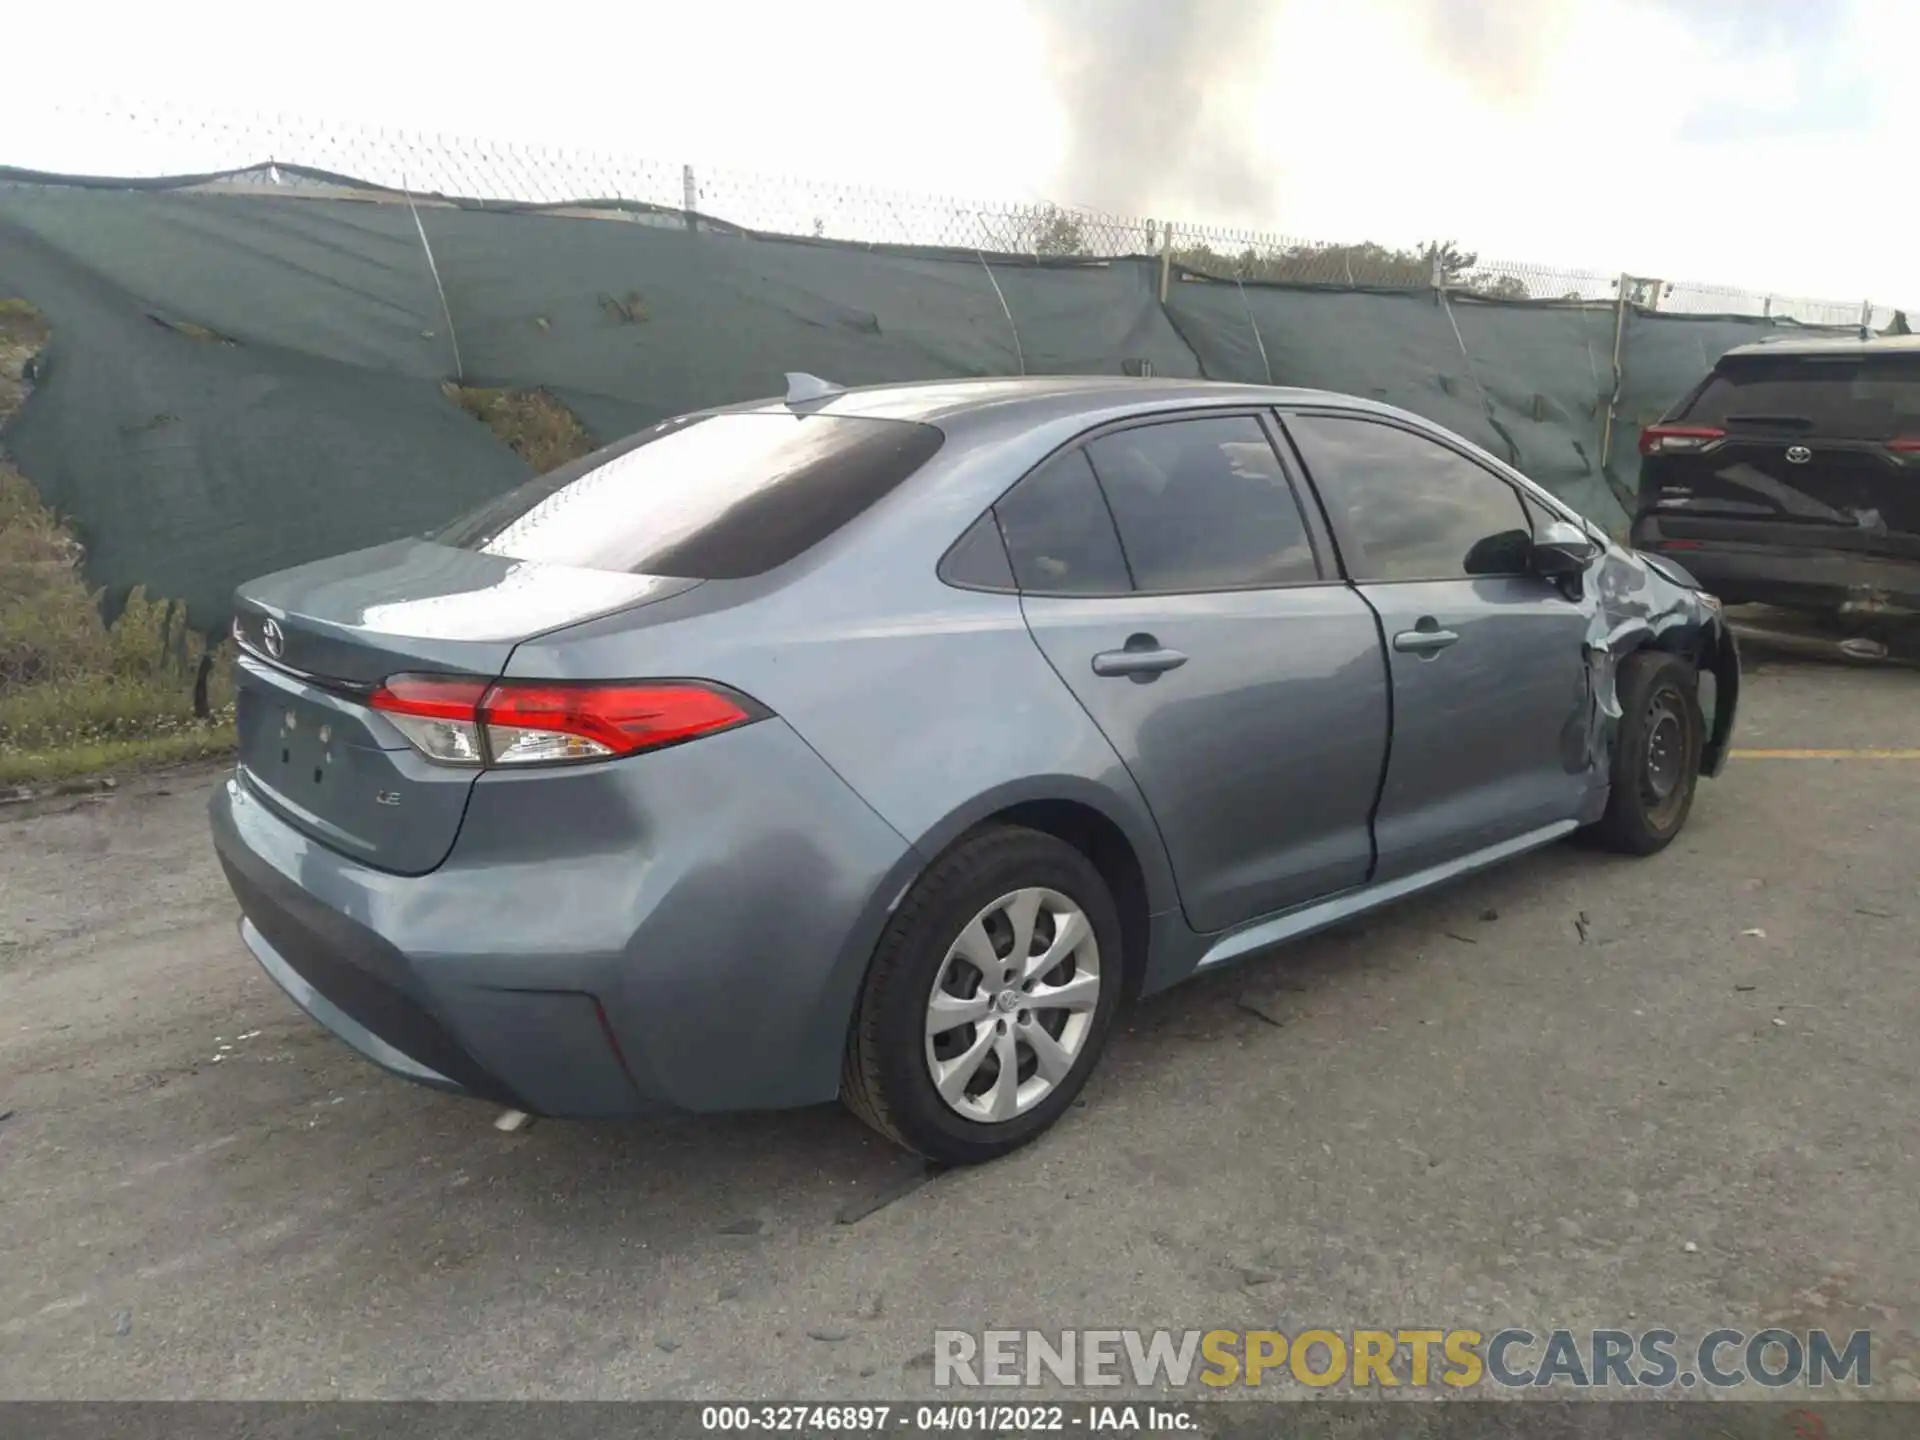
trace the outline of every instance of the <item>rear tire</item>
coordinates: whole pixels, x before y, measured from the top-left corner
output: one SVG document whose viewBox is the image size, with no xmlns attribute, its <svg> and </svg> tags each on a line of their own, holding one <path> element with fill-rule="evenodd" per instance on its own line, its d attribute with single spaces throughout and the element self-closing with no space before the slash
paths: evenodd
<svg viewBox="0 0 1920 1440">
<path fill-rule="evenodd" d="M 883 1136 L 940 1164 L 967 1165 L 995 1159 L 1037 1138 L 1072 1104 L 1099 1059 L 1118 1004 L 1123 980 L 1122 934 L 1116 906 L 1098 871 L 1082 853 L 1050 835 L 1021 827 L 997 826 L 963 838 L 910 887 L 878 944 L 853 1024 L 843 1068 L 842 1098 L 853 1113 Z"/>
<path fill-rule="evenodd" d="M 1697 671 L 1680 656 L 1646 649 L 1627 656 L 1618 667 L 1615 689 L 1623 715 L 1616 729 L 1611 760 L 1611 790 L 1606 811 L 1588 833 L 1597 844 L 1620 853 L 1644 856 L 1663 850 L 1684 827 L 1696 792 L 1706 729 L 1699 702 Z"/>
</svg>

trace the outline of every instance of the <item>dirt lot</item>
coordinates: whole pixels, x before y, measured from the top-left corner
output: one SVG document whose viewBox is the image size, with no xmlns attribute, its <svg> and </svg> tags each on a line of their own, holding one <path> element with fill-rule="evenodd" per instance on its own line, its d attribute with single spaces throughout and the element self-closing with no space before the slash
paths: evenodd
<svg viewBox="0 0 1920 1440">
<path fill-rule="evenodd" d="M 1683 841 L 1655 861 L 1625 862 L 1565 847 L 1155 1001 L 1136 1012 L 1080 1107 L 1053 1136 L 1006 1163 L 924 1182 L 836 1108 L 765 1117 L 494 1131 L 489 1110 L 390 1081 L 305 1021 L 247 958 L 203 830 L 210 771 L 177 773 L 53 810 L 0 818 L 0 1112 L 0 1397 L 503 1397 L 926 1394 L 935 1327 L 1501 1325 L 1872 1328 L 1878 1393 L 1919 1395 L 1918 1103 L 1920 759 L 1745 757 L 1705 790 Z M 1920 748 L 1920 675 L 1758 666 L 1739 743 L 1763 751 Z"/>
</svg>

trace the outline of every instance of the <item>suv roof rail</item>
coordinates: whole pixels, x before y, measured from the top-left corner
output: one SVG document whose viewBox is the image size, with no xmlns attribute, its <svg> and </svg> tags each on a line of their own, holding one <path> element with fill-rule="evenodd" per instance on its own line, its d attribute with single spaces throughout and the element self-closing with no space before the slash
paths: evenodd
<svg viewBox="0 0 1920 1440">
<path fill-rule="evenodd" d="M 1865 334 L 1844 331 L 1836 333 L 1783 333 L 1766 335 L 1724 351 L 1723 358 L 1767 352 L 1812 355 L 1872 355 L 1888 353 L 1920 353 L 1920 336 Z"/>
</svg>

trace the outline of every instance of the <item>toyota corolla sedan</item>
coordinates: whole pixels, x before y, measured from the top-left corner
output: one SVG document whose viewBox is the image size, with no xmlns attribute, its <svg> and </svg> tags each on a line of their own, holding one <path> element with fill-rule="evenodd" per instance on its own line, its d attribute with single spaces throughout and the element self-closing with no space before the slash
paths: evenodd
<svg viewBox="0 0 1920 1440">
<path fill-rule="evenodd" d="M 369 1059 L 415 1081 L 550 1117 L 791 1107 L 839 1098 L 888 1138 L 945 1164 L 985 1161 L 1032 1140 L 1066 1110 L 1096 1064 L 1122 1002 L 1576 833 L 1641 856 L 1666 847 L 1728 752 L 1740 664 L 1717 604 L 1673 561 L 1626 551 L 1501 461 L 1414 415 L 1344 395 L 1197 382 L 1094 378 L 983 380 L 844 389 L 795 375 L 784 398 L 671 419 L 529 483 L 430 538 L 402 540 L 258 579 L 235 597 L 240 764 L 212 802 L 212 831 L 252 955 L 307 1013 Z"/>
</svg>

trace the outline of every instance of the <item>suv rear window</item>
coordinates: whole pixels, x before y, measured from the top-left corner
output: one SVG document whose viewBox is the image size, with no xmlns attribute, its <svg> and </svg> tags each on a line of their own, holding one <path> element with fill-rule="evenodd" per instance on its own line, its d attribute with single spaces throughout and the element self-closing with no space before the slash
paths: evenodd
<svg viewBox="0 0 1920 1440">
<path fill-rule="evenodd" d="M 700 579 L 733 579 L 758 575 L 793 560 L 849 522 L 919 469 L 940 447 L 945 436 L 932 425 L 874 418 L 771 412 L 733 412 L 672 419 L 533 480 L 444 529 L 435 538 L 442 544 L 529 561 L 593 569 Z"/>
<path fill-rule="evenodd" d="M 1783 430 L 1835 438 L 1884 440 L 1920 431 L 1920 355 L 1819 357 L 1781 355 L 1724 361 L 1678 420 L 1739 429 Z"/>
</svg>

